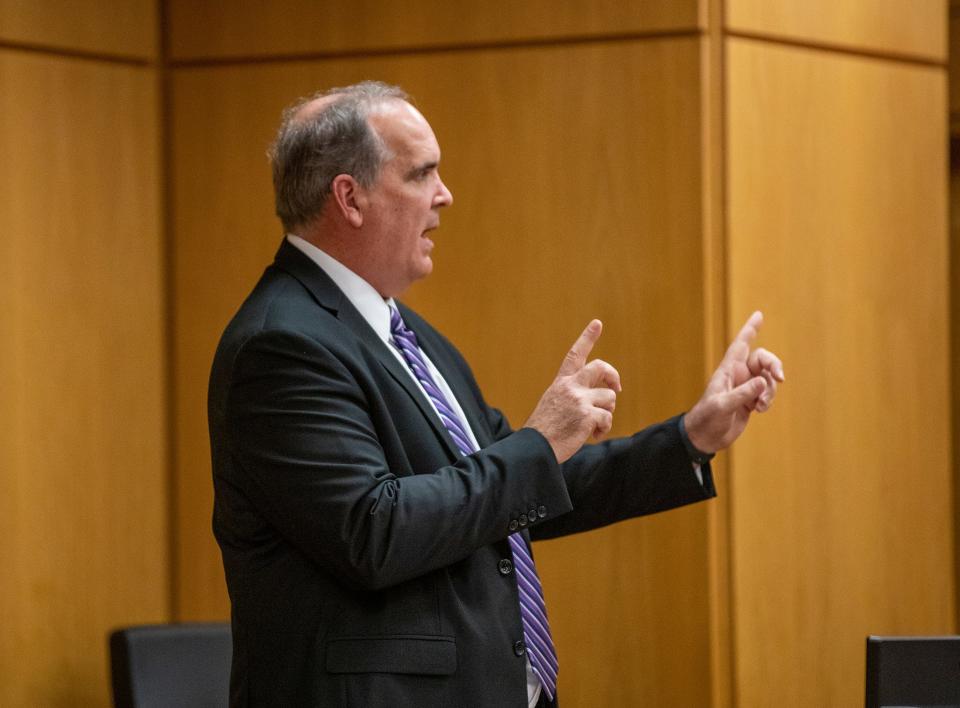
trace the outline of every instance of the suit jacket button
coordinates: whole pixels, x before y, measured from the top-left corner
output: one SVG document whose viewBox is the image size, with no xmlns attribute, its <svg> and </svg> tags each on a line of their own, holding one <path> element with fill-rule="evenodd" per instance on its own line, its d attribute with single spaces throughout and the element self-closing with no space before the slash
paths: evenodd
<svg viewBox="0 0 960 708">
<path fill-rule="evenodd" d="M 538 517 L 538 513 L 536 508 L 531 507 L 531 508 L 527 513 L 528 518 L 530 523 L 534 523 Z"/>
<path fill-rule="evenodd" d="M 511 560 L 504 558 L 499 561 L 498 566 L 499 573 L 505 576 L 513 572 L 513 564 Z"/>
<path fill-rule="evenodd" d="M 547 510 L 545 506 L 544 505 L 540 505 L 537 510 L 537 513 L 540 518 L 545 518 L 547 514 Z"/>
<path fill-rule="evenodd" d="M 519 525 L 517 519 L 512 519 L 509 523 L 509 529 L 511 532 L 516 531 Z"/>
<path fill-rule="evenodd" d="M 523 657 L 526 651 L 524 641 L 517 641 L 513 646 L 513 650 L 514 654 L 518 657 Z"/>
<path fill-rule="evenodd" d="M 521 527 L 525 527 L 527 525 L 528 521 L 526 514 L 521 514 L 519 517 L 519 524 Z"/>
</svg>

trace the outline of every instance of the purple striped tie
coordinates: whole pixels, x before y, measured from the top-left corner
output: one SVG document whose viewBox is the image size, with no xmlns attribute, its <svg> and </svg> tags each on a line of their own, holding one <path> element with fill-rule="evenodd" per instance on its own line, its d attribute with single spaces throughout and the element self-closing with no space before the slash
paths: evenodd
<svg viewBox="0 0 960 708">
<path fill-rule="evenodd" d="M 508 538 L 513 555 L 520 601 L 521 616 L 527 653 L 531 666 L 540 680 L 549 698 L 554 699 L 558 670 L 558 663 L 546 615 L 545 602 L 539 580 L 532 557 L 519 533 L 513 533 Z M 419 348 L 415 334 L 405 326 L 397 309 L 391 306 L 391 323 L 392 343 L 400 352 L 427 394 L 456 445 L 464 457 L 478 450 L 466 430 L 465 423 L 451 406 L 431 375 L 422 353 Z"/>
</svg>

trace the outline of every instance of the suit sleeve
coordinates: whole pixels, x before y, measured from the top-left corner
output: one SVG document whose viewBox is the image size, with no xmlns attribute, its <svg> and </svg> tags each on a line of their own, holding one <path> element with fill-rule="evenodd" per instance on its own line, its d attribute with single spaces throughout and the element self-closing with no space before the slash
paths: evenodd
<svg viewBox="0 0 960 708">
<path fill-rule="evenodd" d="M 532 538 L 540 540 L 598 528 L 621 520 L 655 513 L 711 498 L 716 494 L 709 464 L 701 466 L 702 482 L 698 479 L 680 437 L 678 416 L 661 423 L 653 425 L 631 436 L 586 446 L 562 465 L 562 472 L 574 509 L 561 517 L 552 517 L 530 529 Z"/>
<path fill-rule="evenodd" d="M 559 514 L 571 509 L 567 486 L 546 440 L 536 431 L 523 430 L 508 434 L 485 449 L 427 474 L 398 475 L 388 464 L 363 391 L 345 365 L 315 340 L 285 332 L 263 332 L 249 339 L 238 351 L 232 368 L 226 418 L 238 479 L 234 480 L 276 530 L 309 557 L 350 584 L 367 589 L 382 589 L 454 563 L 486 545 L 506 538 L 511 512 L 505 500 L 537 500 Z"/>
<path fill-rule="evenodd" d="M 663 422 L 650 426 L 631 436 L 585 446 L 561 466 L 563 478 L 572 504 L 572 511 L 562 515 L 552 514 L 528 528 L 532 539 L 541 540 L 591 530 L 623 520 L 667 510 L 715 497 L 716 493 L 709 464 L 701 466 L 702 484 L 695 472 L 680 436 L 678 415 Z M 498 441 L 506 439 L 514 432 L 500 410 L 487 404 L 469 371 L 467 363 L 462 358 L 457 361 L 467 372 L 473 395 L 481 408 L 493 439 Z"/>
</svg>

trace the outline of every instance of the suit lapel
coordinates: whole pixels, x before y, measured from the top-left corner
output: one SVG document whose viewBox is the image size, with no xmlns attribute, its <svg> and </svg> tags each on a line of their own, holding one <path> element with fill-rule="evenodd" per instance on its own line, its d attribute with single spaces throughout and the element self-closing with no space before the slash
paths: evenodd
<svg viewBox="0 0 960 708">
<path fill-rule="evenodd" d="M 319 304 L 337 317 L 366 347 L 389 373 L 396 383 L 408 393 L 433 428 L 439 439 L 453 459 L 460 458 L 461 454 L 431 405 L 414 382 L 412 377 L 340 289 L 321 268 L 302 252 L 284 239 L 276 256 L 275 264 L 298 280 L 312 295 Z"/>
<path fill-rule="evenodd" d="M 427 419 L 454 460 L 462 456 L 432 406 L 417 386 L 411 375 L 392 353 L 363 317 L 345 297 L 338 316 L 369 348 L 392 377 L 410 396 Z"/>
</svg>

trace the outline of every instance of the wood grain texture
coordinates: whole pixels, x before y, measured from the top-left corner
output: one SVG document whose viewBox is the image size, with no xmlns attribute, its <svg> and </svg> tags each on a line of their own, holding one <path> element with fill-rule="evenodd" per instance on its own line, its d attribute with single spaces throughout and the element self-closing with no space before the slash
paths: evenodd
<svg viewBox="0 0 960 708">
<path fill-rule="evenodd" d="M 950 132 L 952 136 L 960 137 L 960 7 L 954 3 L 949 17 L 949 64 L 948 68 L 949 94 Z"/>
<path fill-rule="evenodd" d="M 435 274 L 412 289 L 407 299 L 456 342 L 471 362 L 487 397 L 520 425 L 554 375 L 567 348 L 592 316 L 603 318 L 606 330 L 595 354 L 618 365 L 626 388 L 618 403 L 616 432 L 623 434 L 684 409 L 700 394 L 704 374 L 701 224 L 699 41 L 694 38 L 557 48 L 533 48 L 231 68 L 176 70 L 174 93 L 174 233 L 176 237 L 177 401 L 180 529 L 179 618 L 225 616 L 227 609 L 218 555 L 209 532 L 211 491 L 205 409 L 207 375 L 218 335 L 280 242 L 264 152 L 285 104 L 320 87 L 375 77 L 405 85 L 433 125 L 444 152 L 442 172 L 456 199 L 436 236 Z M 708 704 L 709 676 L 706 504 L 543 545 L 536 548 L 560 653 L 564 706 L 627 705 L 689 706 Z"/>
<path fill-rule="evenodd" d="M 947 60 L 947 0 L 844 0 L 840 3 L 829 0 L 726 0 L 726 24 L 728 29 L 766 34 L 804 41 L 832 44 L 865 50 L 912 55 L 938 61 Z"/>
<path fill-rule="evenodd" d="M 0 645 L 0 706 L 97 706 L 109 704 L 106 632 L 122 624 L 168 619 L 167 499 L 161 237 L 160 233 L 156 78 L 152 70 L 0 51 L 0 341 L 0 562 L 3 568 Z"/>
<path fill-rule="evenodd" d="M 635 3 L 624 3 L 617 0 L 570 0 L 559 3 L 548 0 L 524 0 L 501 5 L 433 0 L 357 0 L 351 3 L 319 3 L 312 0 L 241 0 L 229 3 L 200 3 L 189 0 L 171 0 L 168 6 L 172 59 L 187 59 L 240 56 L 268 56 L 377 49 L 444 46 L 564 37 L 691 29 L 698 27 L 698 0 L 647 0 Z"/>
<path fill-rule="evenodd" d="M 0 0 L 0 40 L 42 45 L 50 47 L 106 54 L 116 54 L 150 59 L 156 57 L 158 42 L 158 21 L 157 0 Z"/>
<path fill-rule="evenodd" d="M 732 39 L 728 44 L 729 327 L 733 328 L 756 307 L 769 317 L 764 333 L 786 361 L 787 382 L 774 414 L 759 419 L 732 454 L 732 541 L 736 679 L 740 706 L 851 706 L 862 702 L 865 635 L 953 633 L 956 629 L 950 434 L 946 189 L 945 78 L 943 70 Z"/>
</svg>

